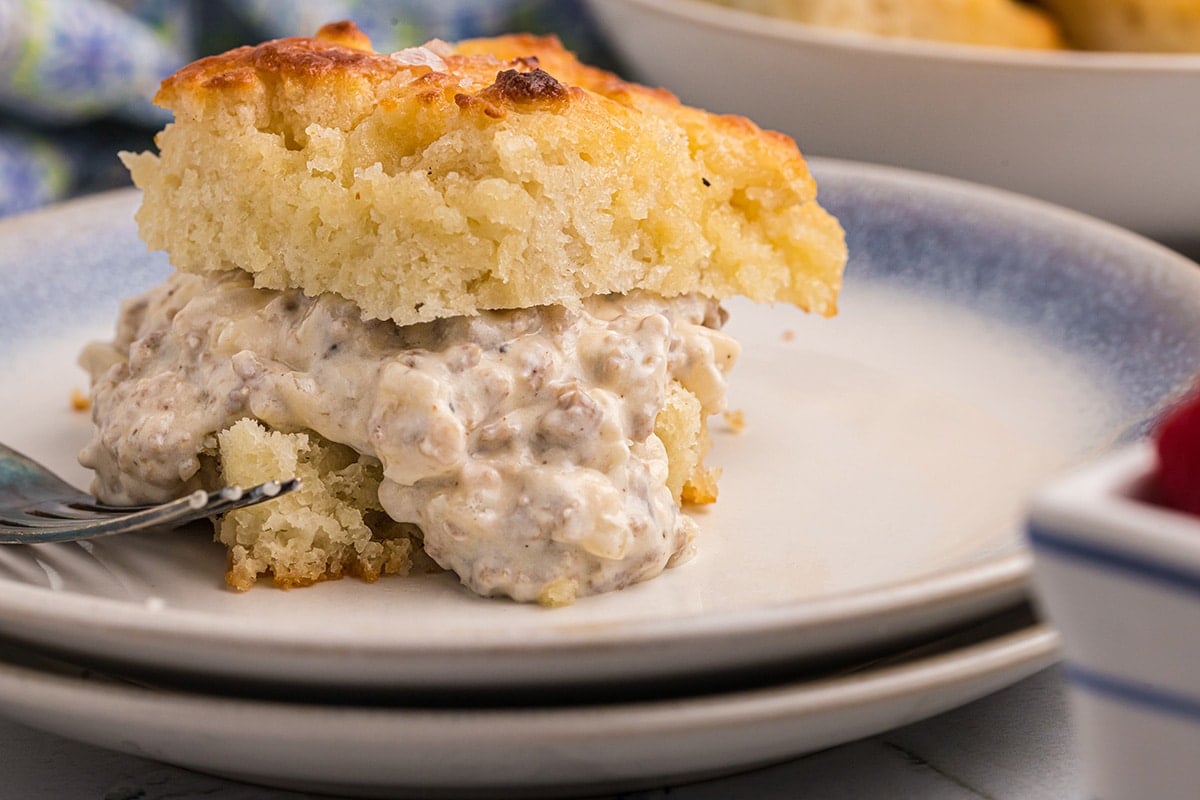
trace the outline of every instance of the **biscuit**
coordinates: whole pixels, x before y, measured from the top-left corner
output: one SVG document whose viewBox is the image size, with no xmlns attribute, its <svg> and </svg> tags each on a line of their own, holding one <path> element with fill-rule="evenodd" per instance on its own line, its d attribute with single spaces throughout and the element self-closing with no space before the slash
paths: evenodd
<svg viewBox="0 0 1200 800">
<path fill-rule="evenodd" d="M 414 557 L 422 564 L 419 539 L 412 531 L 390 520 L 379 505 L 376 494 L 381 477 L 379 466 L 345 446 L 330 442 L 310 431 L 287 433 L 270 431 L 252 419 L 244 419 L 218 434 L 220 471 L 226 483 L 244 486 L 256 485 L 284 474 L 300 478 L 301 488 L 270 503 L 227 513 L 217 524 L 217 539 L 228 547 L 229 567 L 225 582 L 243 592 L 252 586 L 261 574 L 270 574 L 276 586 L 290 588 L 351 574 L 372 582 L 384 574 L 406 575 L 412 570 Z"/>
<path fill-rule="evenodd" d="M 945 41 L 957 43 L 1033 49 L 1056 49 L 1065 46 L 1055 22 L 1040 10 L 1015 0 L 716 0 L 725 5 L 814 25 L 848 29 L 885 36 Z"/>
<path fill-rule="evenodd" d="M 582 297 L 641 288 L 668 297 L 694 292 L 721 299 L 738 293 L 759 301 L 784 301 L 824 315 L 834 314 L 846 253 L 842 229 L 816 202 L 816 185 L 794 141 L 735 116 L 718 116 L 684 106 L 667 92 L 635 85 L 580 63 L 552 37 L 511 36 L 379 54 L 349 22 L 324 27 L 316 37 L 278 40 L 200 60 L 166 79 L 155 101 L 174 112 L 176 120 L 157 136 L 158 152 L 123 156 L 145 198 L 137 216 L 143 238 L 185 272 L 246 269 L 260 287 L 336 293 L 356 303 L 366 316 L 406 324 L 491 309 L 557 304 L 577 306 Z"/>
<path fill-rule="evenodd" d="M 1085 49 L 1115 51 L 1168 52 L 1200 52 L 1200 0 L 1044 0 L 1044 4 L 1059 17 L 1066 35 L 1074 46 Z"/>
</svg>

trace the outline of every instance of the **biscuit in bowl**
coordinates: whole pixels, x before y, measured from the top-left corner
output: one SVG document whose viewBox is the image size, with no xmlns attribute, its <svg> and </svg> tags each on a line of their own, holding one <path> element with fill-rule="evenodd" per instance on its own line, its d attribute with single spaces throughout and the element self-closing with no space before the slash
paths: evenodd
<svg viewBox="0 0 1200 800">
<path fill-rule="evenodd" d="M 724 5 L 813 25 L 854 30 L 882 36 L 922 39 L 968 44 L 1031 49 L 1057 49 L 1065 46 L 1057 23 L 1043 11 L 1019 0 L 714 0 Z"/>
<path fill-rule="evenodd" d="M 1057 15 L 1068 38 L 1074 46 L 1088 50 L 1151 52 L 1200 52 L 1200 0 L 1043 0 L 1044 5 Z"/>
</svg>

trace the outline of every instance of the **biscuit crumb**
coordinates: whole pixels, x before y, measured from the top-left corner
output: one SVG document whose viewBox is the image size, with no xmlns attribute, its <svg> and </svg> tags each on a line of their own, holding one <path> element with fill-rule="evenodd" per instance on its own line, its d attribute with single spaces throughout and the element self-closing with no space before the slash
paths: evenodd
<svg viewBox="0 0 1200 800">
<path fill-rule="evenodd" d="M 574 578 L 558 578 L 544 585 L 538 595 L 537 601 L 542 607 L 555 608 L 567 606 L 573 604 L 577 596 L 578 583 Z"/>
<path fill-rule="evenodd" d="M 740 433 L 746 428 L 746 424 L 744 411 L 740 409 L 732 409 L 723 413 L 723 418 L 729 430 L 735 433 Z"/>
<path fill-rule="evenodd" d="M 781 337 L 785 342 L 789 342 L 794 341 L 795 337 L 795 332 L 791 329 L 784 329 L 782 332 Z"/>
<path fill-rule="evenodd" d="M 79 412 L 84 412 L 90 410 L 91 406 L 91 400 L 89 395 L 77 387 L 73 387 L 70 393 L 70 403 L 72 410 Z"/>
<path fill-rule="evenodd" d="M 681 499 L 685 503 L 696 505 L 702 505 L 714 503 L 717 499 L 717 485 L 722 471 L 715 467 L 700 467 L 683 487 Z"/>
<path fill-rule="evenodd" d="M 284 433 L 270 430 L 247 417 L 218 434 L 220 467 L 224 482 L 246 486 L 292 474 L 302 480 L 302 488 L 264 504 L 229 512 L 217 524 L 217 539 L 228 547 L 227 585 L 240 592 L 250 589 L 261 575 L 270 575 L 276 587 L 287 589 L 305 586 L 350 574 L 370 583 L 384 574 L 409 575 L 415 554 L 421 548 L 412 530 L 392 521 L 378 504 L 377 494 L 382 472 L 378 462 L 309 431 Z"/>
</svg>

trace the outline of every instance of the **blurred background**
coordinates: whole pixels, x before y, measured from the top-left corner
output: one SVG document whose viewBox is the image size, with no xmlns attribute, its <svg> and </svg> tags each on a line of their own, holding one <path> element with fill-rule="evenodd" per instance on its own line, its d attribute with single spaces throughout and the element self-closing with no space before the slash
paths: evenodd
<svg viewBox="0 0 1200 800">
<path fill-rule="evenodd" d="M 149 102 L 161 80 L 195 58 L 275 37 L 313 34 L 325 22 L 352 18 L 371 38 L 377 51 L 389 52 L 437 38 L 452 40 L 518 30 L 557 34 L 584 59 L 602 65 L 613 65 L 581 0 L 163 0 L 0 0 L 0 217 L 92 192 L 131 184 L 116 156 L 118 149 L 141 150 L 151 147 L 153 135 L 171 116 Z"/>
</svg>

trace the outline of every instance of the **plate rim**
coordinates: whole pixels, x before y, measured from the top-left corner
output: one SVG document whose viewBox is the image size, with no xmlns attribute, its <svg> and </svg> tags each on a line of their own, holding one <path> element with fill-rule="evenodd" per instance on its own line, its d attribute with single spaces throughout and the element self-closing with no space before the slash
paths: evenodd
<svg viewBox="0 0 1200 800">
<path fill-rule="evenodd" d="M 470 653 L 482 656 L 547 651 L 566 653 L 623 644 L 676 644 L 699 637 L 757 637 L 767 634 L 786 635 L 842 626 L 888 615 L 902 615 L 924 606 L 937 606 L 953 601 L 997 594 L 987 607 L 999 607 L 1027 594 L 1032 567 L 1031 557 L 1023 543 L 1017 551 L 964 566 L 865 590 L 835 594 L 801 604 L 779 604 L 746 611 L 691 615 L 681 618 L 650 618 L 626 627 L 625 623 L 597 625 L 584 624 L 575 629 L 549 626 L 532 630 L 523 629 L 506 638 L 498 638 L 483 645 L 455 635 L 417 642 L 362 638 L 359 634 L 340 630 L 325 631 L 319 646 L 300 638 L 273 638 L 271 649 L 286 652 L 339 650 L 382 656 L 408 654 L 417 648 L 423 656 Z M 184 608 L 156 609 L 123 600 L 61 592 L 45 587 L 26 584 L 9 585 L 0 577 L 0 609 L 22 615 L 52 616 L 55 622 L 137 634 L 152 634 L 168 640 L 194 641 L 212 633 L 212 614 Z M 219 640 L 237 645 L 261 644 L 269 623 L 239 618 L 236 626 L 223 628 Z M 736 630 L 730 630 L 732 619 L 750 614 L 754 620 L 736 620 Z M 0 619 L 0 631 L 13 629 L 12 622 Z M 53 597 L 53 614 L 46 615 L 47 599 Z"/>
<path fill-rule="evenodd" d="M 466 792 L 563 787 L 564 770 L 592 770 L 579 787 L 615 783 L 645 786 L 728 773 L 802 755 L 925 719 L 1013 684 L 1055 663 L 1061 646 L 1059 634 L 1046 623 L 1035 623 L 945 651 L 893 664 L 809 680 L 801 679 L 725 693 L 602 705 L 498 709 L 343 706 L 211 695 L 182 688 L 170 689 L 90 678 L 86 666 L 68 665 L 81 674 L 65 674 L 9 661 L 0 643 L 0 710 L 8 717 L 41 730 L 99 746 L 243 780 L 312 791 L 314 774 L 327 781 L 321 788 L 459 789 Z M 440 743 L 477 740 L 463 749 L 489 748 L 496 738 L 514 739 L 521 748 L 553 743 L 548 752 L 568 755 L 548 772 L 541 766 L 497 787 L 479 779 L 462 786 L 460 773 L 439 765 L 438 759 L 406 756 L 382 771 L 392 775 L 398 765 L 408 782 L 370 780 L 371 772 L 341 768 L 335 755 L 321 755 L 315 764 L 303 763 L 304 776 L 297 778 L 290 760 L 286 776 L 213 761 L 217 756 L 179 758 L 180 743 L 158 736 L 146 747 L 146 737 L 162 730 L 163 720 L 183 721 L 174 729 L 190 739 L 192 748 L 233 735 L 242 751 L 245 738 L 265 740 L 282 749 L 345 743 L 343 731 L 351 729 L 359 744 L 395 748 L 394 735 L 418 730 L 434 756 Z M 834 733 L 812 736 L 801 745 L 773 742 L 773 749 L 748 756 L 744 751 L 728 764 L 680 769 L 679 760 L 697 762 L 698 755 L 675 753 L 675 768 L 667 774 L 656 774 L 636 758 L 620 762 L 627 773 L 614 775 L 611 766 L 596 768 L 595 758 L 571 761 L 570 748 L 587 748 L 590 755 L 599 743 L 627 737 L 671 741 L 681 733 L 726 739 L 751 727 L 824 720 L 827 727 L 840 710 L 846 715 Z M 323 714 L 333 730 L 326 742 L 310 732 L 326 729 L 313 721 Z M 342 778 L 329 779 L 329 768 L 344 769 Z M 923 698 L 882 714 L 893 704 Z M 57 722 L 69 716 L 76 729 Z M 113 718 L 127 720 L 114 731 Z M 507 737 L 494 736 L 496 729 L 506 730 Z M 49 724 L 47 710 L 56 712 Z"/>
</svg>

